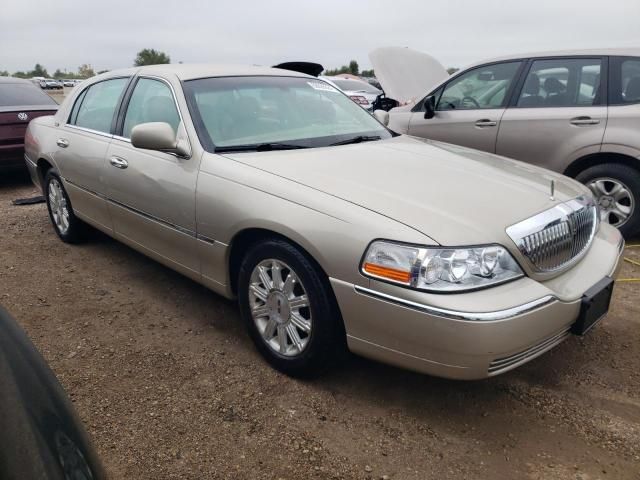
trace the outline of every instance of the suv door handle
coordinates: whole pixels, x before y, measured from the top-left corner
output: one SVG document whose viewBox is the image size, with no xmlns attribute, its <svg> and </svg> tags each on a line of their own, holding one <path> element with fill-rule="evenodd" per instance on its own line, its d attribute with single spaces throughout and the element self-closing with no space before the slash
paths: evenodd
<svg viewBox="0 0 640 480">
<path fill-rule="evenodd" d="M 63 148 L 67 148 L 69 145 L 69 141 L 63 138 L 59 138 L 56 142 L 59 147 Z"/>
<path fill-rule="evenodd" d="M 489 119 L 480 119 L 475 122 L 475 126 L 478 127 L 492 127 L 497 125 L 497 121 L 493 121 Z"/>
<path fill-rule="evenodd" d="M 121 169 L 126 169 L 128 166 L 128 162 L 124 159 L 120 157 L 116 156 L 112 156 L 110 159 L 110 164 L 115 167 Z"/>
<path fill-rule="evenodd" d="M 578 126 L 585 125 L 595 125 L 600 123 L 600 119 L 594 119 L 590 117 L 586 116 L 578 116 L 580 117 L 575 117 L 570 120 L 570 124 Z"/>
</svg>

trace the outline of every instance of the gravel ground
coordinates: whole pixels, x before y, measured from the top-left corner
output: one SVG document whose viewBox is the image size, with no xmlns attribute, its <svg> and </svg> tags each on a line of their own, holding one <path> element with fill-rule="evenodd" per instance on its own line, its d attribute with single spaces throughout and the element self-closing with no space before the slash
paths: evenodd
<svg viewBox="0 0 640 480">
<path fill-rule="evenodd" d="M 326 478 L 331 479 L 640 479 L 640 283 L 618 283 L 609 316 L 585 338 L 571 338 L 559 347 L 519 369 L 488 381 L 456 382 L 423 376 L 357 358 L 321 379 L 306 382 L 290 379 L 269 368 L 258 356 L 241 325 L 236 305 L 99 233 L 83 246 L 69 246 L 56 239 L 43 205 L 12 207 L 10 200 L 38 194 L 25 177 L 1 175 L 0 184 L 0 303 L 13 313 L 51 365 L 71 397 L 112 479 L 201 479 L 205 478 L 268 479 Z M 640 268 L 625 262 L 621 277 L 640 277 Z M 627 249 L 627 256 L 640 261 L 640 249 Z"/>
</svg>

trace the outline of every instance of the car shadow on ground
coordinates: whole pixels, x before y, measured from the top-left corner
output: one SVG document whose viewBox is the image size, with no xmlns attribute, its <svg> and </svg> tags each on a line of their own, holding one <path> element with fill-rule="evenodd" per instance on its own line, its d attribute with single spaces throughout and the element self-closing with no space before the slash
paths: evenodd
<svg viewBox="0 0 640 480">
<path fill-rule="evenodd" d="M 28 172 L 25 167 L 25 169 L 15 169 L 4 172 L 0 172 L 0 189 L 11 188 L 15 188 L 27 186 L 31 184 L 31 180 Z"/>
</svg>

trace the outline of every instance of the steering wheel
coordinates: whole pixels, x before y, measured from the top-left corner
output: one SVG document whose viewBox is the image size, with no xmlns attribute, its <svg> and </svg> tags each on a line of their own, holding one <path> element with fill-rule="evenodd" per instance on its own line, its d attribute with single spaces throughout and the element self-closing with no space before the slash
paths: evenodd
<svg viewBox="0 0 640 480">
<path fill-rule="evenodd" d="M 464 107 L 465 102 L 469 101 L 473 103 L 476 108 L 480 108 L 480 106 L 478 102 L 473 98 L 468 96 L 466 96 L 461 99 L 461 105 L 463 105 Z"/>
</svg>

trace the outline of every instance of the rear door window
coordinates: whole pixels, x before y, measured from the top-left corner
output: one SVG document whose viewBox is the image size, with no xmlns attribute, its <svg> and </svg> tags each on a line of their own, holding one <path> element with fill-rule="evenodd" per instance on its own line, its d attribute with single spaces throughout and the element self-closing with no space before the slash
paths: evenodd
<svg viewBox="0 0 640 480">
<path fill-rule="evenodd" d="M 610 104 L 627 104 L 640 103 L 640 58 L 634 57 L 613 57 L 611 61 Z"/>
<path fill-rule="evenodd" d="M 76 126 L 104 133 L 110 133 L 115 112 L 125 88 L 129 80 L 128 78 L 119 78 L 115 79 L 107 80 L 92 85 L 84 92 L 77 99 L 72 112 L 69 123 Z"/>
<path fill-rule="evenodd" d="M 540 107 L 555 107 L 590 106 L 602 104 L 601 81 L 602 59 L 563 58 L 561 59 L 545 59 L 533 61 L 523 84 L 516 106 L 529 108 Z"/>
<path fill-rule="evenodd" d="M 2 83 L 0 86 L 0 107 L 13 106 L 29 106 L 58 105 L 50 96 L 43 92 L 40 88 L 28 83 Z"/>
</svg>

